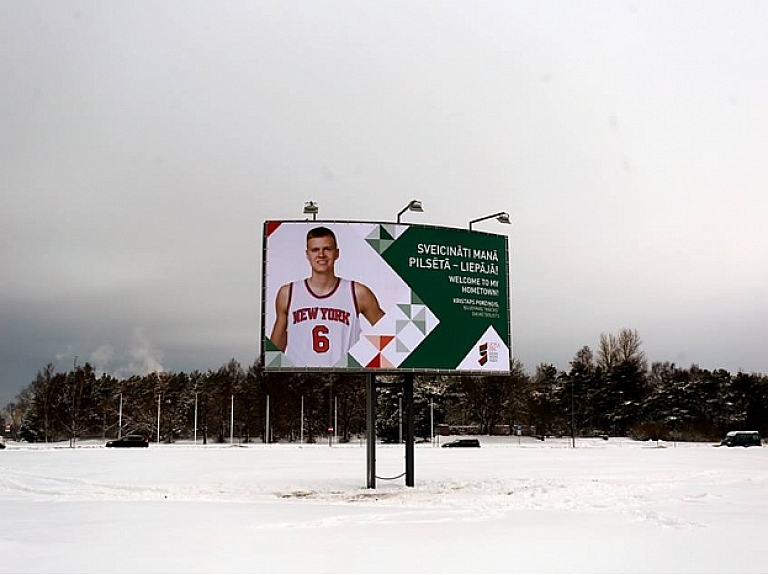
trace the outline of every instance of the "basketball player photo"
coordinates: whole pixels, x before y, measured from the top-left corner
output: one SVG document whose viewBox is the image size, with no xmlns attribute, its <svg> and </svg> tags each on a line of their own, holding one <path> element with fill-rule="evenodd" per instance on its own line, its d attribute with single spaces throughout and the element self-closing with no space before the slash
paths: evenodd
<svg viewBox="0 0 768 575">
<path fill-rule="evenodd" d="M 307 233 L 305 256 L 310 268 L 309 276 L 280 285 L 274 300 L 274 321 L 269 339 L 295 366 L 318 367 L 332 367 L 343 363 L 350 349 L 358 340 L 361 334 L 360 316 L 364 317 L 372 327 L 385 315 L 374 292 L 366 285 L 358 281 L 337 277 L 335 267 L 341 253 L 335 233 L 327 226 L 312 227 Z"/>
</svg>

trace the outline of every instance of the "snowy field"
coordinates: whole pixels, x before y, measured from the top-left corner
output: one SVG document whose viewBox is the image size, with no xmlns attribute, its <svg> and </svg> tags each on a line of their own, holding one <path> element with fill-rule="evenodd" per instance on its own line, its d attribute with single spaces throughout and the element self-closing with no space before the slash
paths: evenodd
<svg viewBox="0 0 768 575">
<path fill-rule="evenodd" d="M 709 444 L 658 444 L 615 440 L 578 440 L 574 450 L 567 439 L 481 438 L 482 449 L 441 449 L 428 444 L 416 446 L 415 488 L 404 487 L 404 480 L 379 481 L 375 490 L 365 489 L 366 449 L 361 443 L 342 445 L 152 445 L 147 449 L 105 449 L 102 443 L 79 443 L 77 448 L 12 443 L 0 455 L 0 572 L 7 573 L 337 572 L 342 573 L 637 572 L 768 573 L 768 448 L 716 448 Z M 396 476 L 404 471 L 403 447 L 377 446 L 377 475 Z"/>
</svg>

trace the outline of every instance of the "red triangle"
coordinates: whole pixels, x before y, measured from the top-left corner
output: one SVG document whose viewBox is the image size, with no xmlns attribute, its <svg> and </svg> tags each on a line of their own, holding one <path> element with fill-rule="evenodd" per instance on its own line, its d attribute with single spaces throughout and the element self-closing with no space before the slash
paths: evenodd
<svg viewBox="0 0 768 575">
<path fill-rule="evenodd" d="M 280 226 L 282 222 L 278 221 L 270 221 L 266 222 L 266 234 L 268 238 L 279 226 Z"/>
<path fill-rule="evenodd" d="M 366 367 L 371 368 L 380 368 L 381 366 L 381 356 L 382 355 L 378 354 L 366 365 Z"/>
<path fill-rule="evenodd" d="M 396 336 L 392 335 L 384 335 L 380 336 L 374 335 L 368 335 L 367 338 L 371 343 L 378 351 L 382 351 L 386 346 L 394 340 Z"/>
</svg>

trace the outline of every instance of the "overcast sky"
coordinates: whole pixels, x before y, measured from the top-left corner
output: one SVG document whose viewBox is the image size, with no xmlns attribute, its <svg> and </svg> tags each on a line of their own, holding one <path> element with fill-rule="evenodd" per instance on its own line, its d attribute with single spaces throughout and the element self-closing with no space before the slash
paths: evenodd
<svg viewBox="0 0 768 575">
<path fill-rule="evenodd" d="M 577 350 L 625 327 L 639 330 L 649 360 L 768 373 L 768 105 L 768 2 L 539 2 L 353 2 L 147 1 L 99 2 L 7 0 L 0 4 L 0 238 L 0 405 L 5 405 L 50 361 L 62 372 L 86 361 L 118 377 L 155 370 L 216 369 L 233 357 L 247 367 L 258 355 L 262 224 L 265 219 L 301 219 L 304 201 L 319 202 L 319 218 L 389 221 L 413 198 L 423 201 L 424 214 L 405 213 L 404 221 L 464 228 L 469 220 L 504 210 L 511 214 L 511 227 L 489 219 L 476 228 L 510 236 L 513 353 L 531 373 L 542 361 L 565 370 Z"/>
</svg>

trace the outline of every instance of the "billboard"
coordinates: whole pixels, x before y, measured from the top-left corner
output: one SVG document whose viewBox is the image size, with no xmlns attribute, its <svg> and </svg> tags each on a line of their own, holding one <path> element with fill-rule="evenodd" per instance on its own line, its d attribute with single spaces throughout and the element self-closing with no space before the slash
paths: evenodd
<svg viewBox="0 0 768 575">
<path fill-rule="evenodd" d="M 507 236 L 454 228 L 407 224 L 337 221 L 268 221 L 264 222 L 263 253 L 261 354 L 266 370 L 353 370 L 483 372 L 507 373 L 510 369 L 511 347 L 508 251 Z"/>
</svg>

